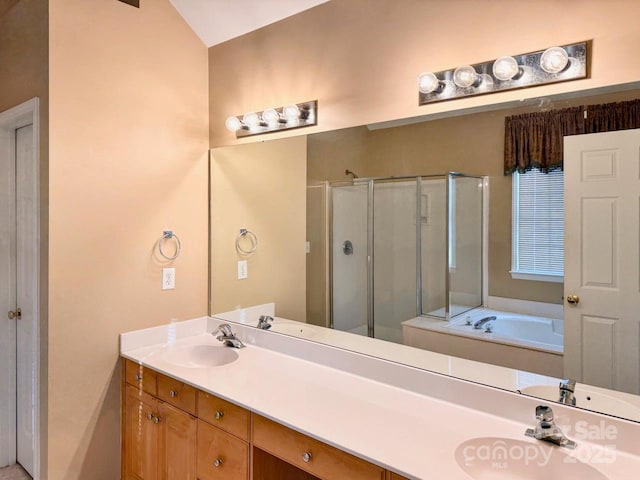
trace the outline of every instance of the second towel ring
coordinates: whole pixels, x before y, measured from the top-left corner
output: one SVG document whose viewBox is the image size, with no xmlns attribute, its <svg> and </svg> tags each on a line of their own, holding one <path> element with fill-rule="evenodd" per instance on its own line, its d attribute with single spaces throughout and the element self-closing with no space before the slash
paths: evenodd
<svg viewBox="0 0 640 480">
<path fill-rule="evenodd" d="M 168 260 L 174 260 L 180 255 L 181 249 L 181 244 L 180 240 L 177 235 L 173 233 L 173 231 L 168 230 L 163 232 L 163 236 L 159 239 L 158 244 L 158 249 L 162 257 Z M 165 254 L 163 250 L 163 243 L 168 239 L 174 239 L 176 243 L 175 254 L 172 256 Z"/>
<path fill-rule="evenodd" d="M 243 255 L 249 255 L 253 254 L 256 250 L 258 245 L 258 240 L 256 235 L 252 232 L 246 229 L 241 229 L 236 239 L 236 250 Z M 251 245 L 249 249 L 246 249 L 241 246 L 241 241 L 243 238 L 247 238 Z"/>
</svg>

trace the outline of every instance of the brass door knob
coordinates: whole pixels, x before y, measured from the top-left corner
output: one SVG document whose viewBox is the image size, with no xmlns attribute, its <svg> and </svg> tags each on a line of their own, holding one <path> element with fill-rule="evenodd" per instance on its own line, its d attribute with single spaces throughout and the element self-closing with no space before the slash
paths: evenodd
<svg viewBox="0 0 640 480">
<path fill-rule="evenodd" d="M 153 419 L 152 420 L 154 424 L 158 424 L 161 420 L 161 418 L 157 416 L 153 416 Z"/>
<path fill-rule="evenodd" d="M 18 308 L 14 311 L 9 311 L 8 314 L 8 320 L 9 318 L 11 320 L 16 319 L 20 320 L 22 315 L 21 308 Z"/>
<path fill-rule="evenodd" d="M 577 295 L 573 295 L 567 295 L 566 299 L 568 303 L 573 304 L 578 304 L 580 300 L 579 296 Z"/>
</svg>

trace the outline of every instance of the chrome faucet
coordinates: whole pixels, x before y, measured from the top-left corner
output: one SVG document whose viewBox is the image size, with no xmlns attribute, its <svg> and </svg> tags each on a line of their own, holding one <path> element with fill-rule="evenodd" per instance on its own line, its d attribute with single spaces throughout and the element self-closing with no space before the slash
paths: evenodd
<svg viewBox="0 0 640 480">
<path fill-rule="evenodd" d="M 543 405 L 536 406 L 536 418 L 539 422 L 534 429 L 527 429 L 524 435 L 571 449 L 576 448 L 577 444 L 573 441 L 568 439 L 559 427 L 555 425 L 553 412 L 551 408 Z"/>
<path fill-rule="evenodd" d="M 483 326 L 488 322 L 496 320 L 497 316 L 489 316 L 481 319 L 477 321 L 473 324 L 473 328 L 476 329 L 482 329 Z"/>
<path fill-rule="evenodd" d="M 257 325 L 257 328 L 265 330 L 267 330 L 271 328 L 271 322 L 274 320 L 272 316 L 266 315 L 262 315 L 259 317 L 259 321 Z"/>
<path fill-rule="evenodd" d="M 566 405 L 576 406 L 576 399 L 574 395 L 575 389 L 576 381 L 571 379 L 564 379 L 560 382 L 559 387 L 560 393 L 559 402 Z"/>
<path fill-rule="evenodd" d="M 238 339 L 232 330 L 230 325 L 225 323 L 220 325 L 216 330 L 212 332 L 214 336 L 219 333 L 221 335 L 216 336 L 217 340 L 223 342 L 226 346 L 236 348 L 244 348 L 245 346 L 240 339 Z"/>
</svg>

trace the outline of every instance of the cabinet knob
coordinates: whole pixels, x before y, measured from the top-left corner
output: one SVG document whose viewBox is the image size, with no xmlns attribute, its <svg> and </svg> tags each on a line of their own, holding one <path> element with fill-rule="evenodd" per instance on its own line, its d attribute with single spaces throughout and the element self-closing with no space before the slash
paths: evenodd
<svg viewBox="0 0 640 480">
<path fill-rule="evenodd" d="M 213 463 L 214 466 L 216 467 L 220 467 L 222 465 L 223 461 L 221 458 L 216 458 Z"/>
<path fill-rule="evenodd" d="M 147 415 L 147 419 L 149 420 L 153 420 L 154 417 L 152 413 L 148 413 Z"/>
<path fill-rule="evenodd" d="M 223 418 L 224 414 L 224 412 L 222 411 L 216 411 L 215 414 L 215 419 L 219 420 Z"/>
<path fill-rule="evenodd" d="M 312 458 L 312 454 L 309 452 L 304 452 L 302 456 L 303 461 L 306 463 L 310 462 Z"/>
<path fill-rule="evenodd" d="M 157 416 L 153 416 L 153 419 L 152 420 L 154 424 L 158 424 L 161 420 L 161 418 Z"/>
<path fill-rule="evenodd" d="M 14 311 L 9 311 L 8 314 L 8 319 L 12 320 L 14 319 L 18 319 L 19 321 L 22 317 L 22 313 L 21 308 L 18 308 Z"/>
<path fill-rule="evenodd" d="M 178 392 L 174 390 L 170 390 L 169 394 L 171 398 L 175 398 L 178 394 Z"/>
<path fill-rule="evenodd" d="M 135 377 L 134 377 L 136 381 L 141 381 L 143 377 L 142 374 L 136 374 Z"/>
</svg>

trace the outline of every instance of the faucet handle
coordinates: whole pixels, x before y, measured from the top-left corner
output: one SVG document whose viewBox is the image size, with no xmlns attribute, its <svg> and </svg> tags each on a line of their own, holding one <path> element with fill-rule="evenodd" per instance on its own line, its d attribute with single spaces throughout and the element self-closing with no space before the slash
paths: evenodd
<svg viewBox="0 0 640 480">
<path fill-rule="evenodd" d="M 233 336 L 233 333 L 230 325 L 226 323 L 222 324 L 220 324 L 217 329 L 212 332 L 214 336 L 218 333 L 223 334 L 221 335 L 225 337 L 229 337 Z"/>
<path fill-rule="evenodd" d="M 551 425 L 554 421 L 554 415 L 553 410 L 548 406 L 544 405 L 540 405 L 536 407 L 536 419 L 538 420 L 545 426 L 544 424 Z"/>
<path fill-rule="evenodd" d="M 575 392 L 576 381 L 572 379 L 564 379 L 560 381 L 559 386 L 560 390 L 566 390 L 571 392 Z"/>
</svg>

